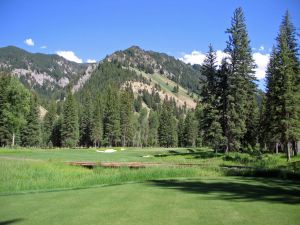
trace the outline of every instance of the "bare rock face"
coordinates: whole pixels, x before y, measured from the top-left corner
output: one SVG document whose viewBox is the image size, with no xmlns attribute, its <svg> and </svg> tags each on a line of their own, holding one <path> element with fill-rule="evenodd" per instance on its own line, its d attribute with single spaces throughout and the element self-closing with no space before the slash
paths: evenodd
<svg viewBox="0 0 300 225">
<path fill-rule="evenodd" d="M 37 53 L 33 54 L 26 51 L 13 46 L 7 46 L 9 47 L 0 48 L 0 70 L 4 70 L 19 78 L 22 83 L 26 86 L 35 90 L 37 93 L 50 97 L 54 91 L 58 92 L 64 89 L 68 84 L 73 83 L 77 83 L 80 78 L 86 74 L 89 67 L 89 64 L 81 63 L 82 64 L 69 61 L 57 55 L 50 55 Z"/>
<path fill-rule="evenodd" d="M 81 76 L 77 82 L 73 87 L 72 90 L 73 93 L 78 91 L 85 83 L 91 76 L 93 71 L 96 69 L 97 65 L 98 64 L 89 64 L 89 65 L 85 72 L 83 76 Z"/>
</svg>

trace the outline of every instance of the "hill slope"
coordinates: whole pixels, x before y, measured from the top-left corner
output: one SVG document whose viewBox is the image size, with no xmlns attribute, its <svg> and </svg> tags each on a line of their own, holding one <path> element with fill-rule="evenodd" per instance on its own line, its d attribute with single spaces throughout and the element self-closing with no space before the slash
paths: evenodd
<svg viewBox="0 0 300 225">
<path fill-rule="evenodd" d="M 164 53 L 160 53 L 152 51 L 146 51 L 137 46 L 133 46 L 123 51 L 118 51 L 106 57 L 105 61 L 111 62 L 116 61 L 120 63 L 126 67 L 131 67 L 145 72 L 151 79 L 151 74 L 159 74 L 179 84 L 186 89 L 198 93 L 199 89 L 199 79 L 201 78 L 201 74 L 199 70 L 194 69 L 191 65 L 186 64 L 183 62 L 175 58 Z"/>
<path fill-rule="evenodd" d="M 80 64 L 73 62 L 67 60 L 57 55 L 50 55 L 38 53 L 30 53 L 22 49 L 12 46 L 0 48 L 0 69 L 10 72 L 19 78 L 25 86 L 36 91 L 39 95 L 50 97 L 54 92 L 58 92 L 65 88 L 69 84 L 76 83 L 79 78 L 84 75 L 89 66 L 88 64 Z"/>
</svg>

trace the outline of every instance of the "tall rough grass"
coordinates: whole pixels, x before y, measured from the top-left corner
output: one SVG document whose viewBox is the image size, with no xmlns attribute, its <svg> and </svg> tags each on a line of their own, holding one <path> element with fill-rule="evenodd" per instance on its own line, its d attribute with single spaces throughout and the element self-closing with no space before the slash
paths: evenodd
<svg viewBox="0 0 300 225">
<path fill-rule="evenodd" d="M 75 188 L 86 187 L 96 185 L 104 185 L 117 184 L 127 182 L 135 182 L 149 180 L 166 178 L 187 177 L 212 176 L 221 176 L 221 171 L 217 168 L 199 168 L 195 167 L 181 168 L 146 168 L 140 169 L 118 168 L 102 168 L 88 169 L 74 166 L 70 166 L 57 162 L 18 161 L 1 159 L 0 162 L 0 192 L 4 193 L 8 193 L 26 191 L 42 190 L 66 188 Z"/>
</svg>

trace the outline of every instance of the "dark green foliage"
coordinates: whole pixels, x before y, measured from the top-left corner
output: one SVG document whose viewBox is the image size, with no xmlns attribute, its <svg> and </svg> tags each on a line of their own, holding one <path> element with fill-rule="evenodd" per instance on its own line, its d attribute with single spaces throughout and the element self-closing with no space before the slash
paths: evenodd
<svg viewBox="0 0 300 225">
<path fill-rule="evenodd" d="M 178 121 L 178 130 L 177 128 L 178 132 L 177 131 L 178 138 L 178 146 L 181 147 L 185 147 L 185 127 L 184 118 L 185 117 L 181 116 Z"/>
<path fill-rule="evenodd" d="M 68 90 L 67 96 L 65 102 L 64 101 L 63 116 L 62 121 L 61 138 L 62 146 L 65 147 L 76 147 L 79 141 L 79 131 L 78 116 L 77 105 L 74 97 L 70 90 Z"/>
<path fill-rule="evenodd" d="M 148 142 L 149 146 L 158 146 L 158 134 L 159 120 L 158 113 L 152 110 L 151 110 L 149 114 L 149 129 Z"/>
<path fill-rule="evenodd" d="M 133 107 L 134 97 L 132 89 L 129 85 L 122 92 L 121 90 L 120 101 L 120 116 L 121 136 L 121 145 L 123 146 L 127 146 L 131 145 L 134 134 L 133 121 L 133 117 L 134 109 Z"/>
<path fill-rule="evenodd" d="M 183 134 L 184 142 L 183 140 L 184 146 L 189 147 L 194 147 L 196 146 L 197 130 L 197 122 L 195 119 L 194 114 L 192 111 L 188 111 L 184 122 L 184 130 Z"/>
<path fill-rule="evenodd" d="M 221 75 L 223 80 L 225 79 L 228 83 L 221 82 L 226 86 L 227 90 L 223 87 L 221 87 L 227 96 L 223 96 L 223 104 L 222 108 L 226 107 L 226 111 L 222 113 L 227 115 L 223 125 L 225 129 L 224 133 L 227 140 L 227 150 L 239 150 L 241 147 L 241 140 L 247 131 L 246 123 L 246 119 L 251 106 L 255 89 L 255 84 L 252 82 L 255 80 L 253 67 L 255 67 L 250 46 L 243 12 L 241 8 L 237 8 L 234 13 L 231 23 L 231 27 L 227 31 L 229 38 L 225 52 L 229 55 L 228 59 L 230 62 L 227 66 L 223 61 L 223 70 L 226 75 Z"/>
<path fill-rule="evenodd" d="M 80 133 L 80 144 L 81 146 L 85 146 L 87 147 L 92 145 L 92 139 L 91 134 L 92 136 L 93 117 L 93 112 L 94 112 L 92 100 L 90 92 L 87 92 L 85 98 L 84 96 L 83 107 L 82 112 L 80 116 L 80 129 L 79 127 Z"/>
<path fill-rule="evenodd" d="M 247 130 L 242 140 L 242 145 L 244 148 L 245 149 L 254 149 L 254 148 L 258 142 L 259 130 L 259 123 L 260 119 L 259 114 L 259 109 L 258 104 L 256 98 L 252 100 L 252 104 L 250 105 L 250 109 L 252 110 L 248 110 L 248 114 L 246 118 L 246 130 Z"/>
<path fill-rule="evenodd" d="M 140 145 L 141 147 L 145 147 L 148 146 L 149 127 L 148 118 L 148 112 L 146 108 L 142 108 L 140 112 L 140 114 L 138 120 L 139 127 L 140 139 Z"/>
<path fill-rule="evenodd" d="M 142 98 L 143 97 L 139 96 L 135 99 L 134 100 L 134 108 L 136 112 L 140 112 L 140 111 L 142 107 Z"/>
<path fill-rule="evenodd" d="M 101 144 L 103 137 L 103 113 L 102 106 L 100 101 L 97 101 L 95 106 L 92 118 L 92 124 L 91 135 L 91 139 L 93 143 L 94 147 L 99 147 Z"/>
<path fill-rule="evenodd" d="M 210 44 L 209 50 L 204 61 L 201 71 L 202 71 L 202 75 L 206 78 L 206 82 L 204 84 L 202 88 L 201 96 L 202 98 L 201 102 L 203 106 L 202 116 L 199 122 L 203 135 L 203 144 L 211 147 L 216 150 L 217 150 L 222 146 L 224 141 L 221 124 L 220 123 L 220 114 L 218 109 L 220 105 L 219 100 L 220 100 L 218 90 L 220 80 L 218 76 L 216 60 L 216 54 L 214 51 L 212 46 Z"/>
<path fill-rule="evenodd" d="M 104 113 L 103 117 L 104 133 L 104 143 L 109 146 L 115 146 L 119 145 L 121 132 L 120 127 L 120 100 L 119 93 L 117 88 L 112 86 L 113 85 L 109 85 L 106 89 L 106 95 Z"/>
<path fill-rule="evenodd" d="M 287 155 L 287 160 L 290 160 L 291 151 L 290 147 L 290 143 L 295 143 L 300 137 L 300 90 L 299 92 L 300 77 L 299 72 L 300 72 L 298 56 L 298 48 L 295 36 L 296 36 L 295 29 L 290 19 L 289 13 L 287 12 L 281 24 L 279 34 L 276 40 L 277 44 L 273 49 L 268 67 L 267 76 L 267 88 L 265 112 L 265 118 L 267 118 L 266 127 L 264 134 L 266 140 L 269 141 L 269 146 L 273 147 L 278 145 L 279 141 L 282 145 Z"/>
<path fill-rule="evenodd" d="M 43 145 L 48 146 L 52 145 L 53 147 L 53 131 L 55 122 L 57 119 L 57 113 L 56 115 L 57 109 L 56 104 L 53 100 L 50 105 L 49 109 L 44 118 L 43 123 Z"/>
<path fill-rule="evenodd" d="M 158 132 L 159 138 L 159 142 L 160 146 L 167 147 L 175 146 L 177 143 L 177 138 L 175 134 L 176 128 L 176 122 L 174 117 L 172 114 L 172 110 L 170 104 L 168 104 L 165 100 L 164 102 L 160 113 L 159 124 Z"/>
<path fill-rule="evenodd" d="M 22 146 L 29 146 L 27 147 L 39 146 L 41 142 L 41 130 L 39 116 L 39 110 L 38 105 L 37 98 L 34 94 L 31 98 L 30 105 L 30 110 L 27 116 L 26 117 L 26 121 L 27 121 L 25 125 L 21 131 L 21 140 Z"/>
<path fill-rule="evenodd" d="M 62 116 L 59 116 L 55 121 L 53 127 L 51 141 L 53 146 L 61 147 L 62 145 L 62 128 L 63 120 Z"/>
<path fill-rule="evenodd" d="M 198 120 L 197 127 L 197 132 L 196 145 L 197 147 L 201 147 L 203 143 L 203 132 L 201 124 L 201 121 L 203 117 L 203 107 L 200 103 L 199 101 L 196 106 L 195 113 L 195 118 L 197 122 Z"/>
<path fill-rule="evenodd" d="M 26 123 L 25 119 L 29 111 L 30 105 L 30 94 L 20 82 L 15 78 L 5 73 L 0 73 L 0 134 L 0 146 L 13 145 L 15 144 L 15 139 L 20 130 L 21 127 Z"/>
</svg>

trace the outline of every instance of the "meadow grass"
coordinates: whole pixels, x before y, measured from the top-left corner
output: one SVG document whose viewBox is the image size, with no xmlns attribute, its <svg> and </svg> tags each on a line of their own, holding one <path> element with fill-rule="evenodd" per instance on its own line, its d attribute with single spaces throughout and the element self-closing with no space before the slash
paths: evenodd
<svg viewBox="0 0 300 225">
<path fill-rule="evenodd" d="M 0 159 L 0 169 L 1 173 L 0 178 L 0 192 L 4 193 L 39 190 L 67 188 L 75 188 L 86 187 L 96 185 L 104 185 L 118 184 L 126 182 L 135 182 L 158 179 L 168 178 L 210 176 L 217 176 L 221 175 L 221 171 L 217 168 L 205 168 L 191 167 L 177 168 L 171 167 L 157 168 L 159 167 L 137 169 L 121 168 L 105 168 L 99 167 L 92 169 L 87 169 L 82 167 L 66 165 L 60 162 L 31 161 L 25 160 L 20 160 Z"/>
</svg>

